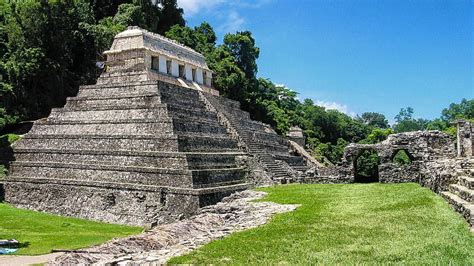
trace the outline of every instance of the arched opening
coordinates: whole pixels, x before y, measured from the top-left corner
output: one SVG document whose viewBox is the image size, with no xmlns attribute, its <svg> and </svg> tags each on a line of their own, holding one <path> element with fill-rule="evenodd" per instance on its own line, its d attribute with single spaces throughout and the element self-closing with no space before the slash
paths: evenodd
<svg viewBox="0 0 474 266">
<path fill-rule="evenodd" d="M 378 182 L 379 180 L 379 174 L 378 167 L 380 163 L 380 159 L 377 153 L 374 149 L 366 149 L 361 152 L 358 156 L 354 163 L 355 182 L 361 183 L 365 183 Z"/>
<path fill-rule="evenodd" d="M 411 155 L 409 154 L 407 150 L 402 149 L 395 152 L 392 157 L 392 163 L 393 163 L 399 166 L 404 166 L 411 165 L 413 160 Z"/>
</svg>

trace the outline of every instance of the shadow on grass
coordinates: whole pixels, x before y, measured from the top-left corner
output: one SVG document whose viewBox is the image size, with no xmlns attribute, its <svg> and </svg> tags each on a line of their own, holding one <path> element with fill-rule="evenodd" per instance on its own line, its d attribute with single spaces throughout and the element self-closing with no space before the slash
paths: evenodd
<svg viewBox="0 0 474 266">
<path fill-rule="evenodd" d="M 4 184 L 0 182 L 0 203 L 4 202 L 5 195 L 4 188 Z"/>
</svg>

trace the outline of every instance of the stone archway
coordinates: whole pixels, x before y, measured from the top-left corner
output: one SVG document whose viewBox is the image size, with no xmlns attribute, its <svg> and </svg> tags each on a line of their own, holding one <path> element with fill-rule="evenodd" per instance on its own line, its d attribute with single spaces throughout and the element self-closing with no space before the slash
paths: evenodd
<svg viewBox="0 0 474 266">
<path fill-rule="evenodd" d="M 399 166 L 405 166 L 413 164 L 414 158 L 410 152 L 409 153 L 408 149 L 395 149 L 392 154 L 391 159 L 390 161 L 395 164 Z"/>
<path fill-rule="evenodd" d="M 354 176 L 354 182 L 359 183 L 370 183 L 379 181 L 379 171 L 378 166 L 380 165 L 381 161 L 380 157 L 376 149 L 372 148 L 367 148 L 361 150 L 355 158 L 353 162 Z"/>
</svg>

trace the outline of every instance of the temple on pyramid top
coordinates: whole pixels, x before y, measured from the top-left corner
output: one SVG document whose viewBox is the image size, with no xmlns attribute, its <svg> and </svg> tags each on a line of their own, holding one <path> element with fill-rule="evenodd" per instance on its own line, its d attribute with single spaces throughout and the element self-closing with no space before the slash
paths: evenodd
<svg viewBox="0 0 474 266">
<path fill-rule="evenodd" d="M 124 31 L 116 35 L 110 50 L 104 52 L 107 58 L 106 64 L 106 72 L 110 73 L 119 72 L 143 71 L 147 72 L 147 80 L 160 80 L 173 83 L 177 85 L 209 92 L 216 95 L 218 91 L 212 88 L 212 78 L 213 73 L 206 64 L 204 56 L 196 51 L 173 40 L 152 32 L 148 31 L 136 26 L 131 26 Z"/>
</svg>

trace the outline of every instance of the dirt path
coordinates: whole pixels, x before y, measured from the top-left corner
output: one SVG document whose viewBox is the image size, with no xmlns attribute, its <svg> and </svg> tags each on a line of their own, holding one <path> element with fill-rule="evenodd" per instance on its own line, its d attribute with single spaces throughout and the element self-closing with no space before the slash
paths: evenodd
<svg viewBox="0 0 474 266">
<path fill-rule="evenodd" d="M 63 255 L 63 253 L 53 253 L 51 254 L 42 255 L 36 256 L 25 256 L 1 255 L 0 258 L 0 265 L 5 266 L 3 265 L 7 266 L 13 265 L 11 266 L 37 264 L 46 263 L 49 261 L 54 259 L 59 256 Z"/>
</svg>

